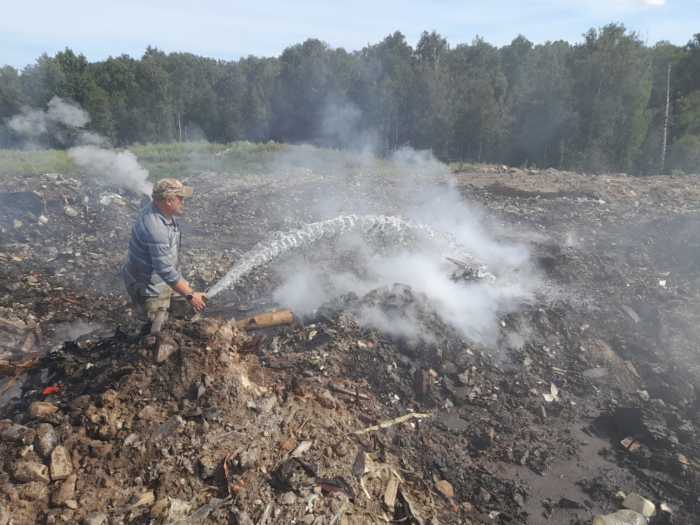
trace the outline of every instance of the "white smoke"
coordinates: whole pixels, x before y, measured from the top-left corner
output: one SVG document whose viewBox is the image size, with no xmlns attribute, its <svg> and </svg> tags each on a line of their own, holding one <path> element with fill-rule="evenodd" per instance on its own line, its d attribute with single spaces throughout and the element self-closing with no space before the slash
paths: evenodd
<svg viewBox="0 0 700 525">
<path fill-rule="evenodd" d="M 357 321 L 363 326 L 376 329 L 382 332 L 395 337 L 405 338 L 411 340 L 421 340 L 425 342 L 432 342 L 434 339 L 431 334 L 421 332 L 420 325 L 415 322 L 415 311 L 409 308 L 405 308 L 400 312 L 388 312 L 377 306 L 363 306 L 356 314 Z"/>
<path fill-rule="evenodd" d="M 46 116 L 47 120 L 61 123 L 68 127 L 75 128 L 82 128 L 90 122 L 90 117 L 88 113 L 75 103 L 60 98 L 55 96 L 48 102 L 48 108 L 46 112 Z"/>
<path fill-rule="evenodd" d="M 369 239 L 356 235 L 345 235 L 336 240 L 335 254 L 351 254 L 352 262 L 339 269 L 331 269 L 324 263 L 298 258 L 276 268 L 284 283 L 274 291 L 274 299 L 302 316 L 311 315 L 326 301 L 351 292 L 361 297 L 373 290 L 404 282 L 419 296 L 424 295 L 441 319 L 460 331 L 466 338 L 487 344 L 495 344 L 498 338 L 500 317 L 517 310 L 532 299 L 543 283 L 530 263 L 530 256 L 525 242 L 514 241 L 512 234 L 507 240 L 492 233 L 505 227 L 501 225 L 490 226 L 491 219 L 475 205 L 465 201 L 447 168 L 429 153 L 401 149 L 389 161 L 375 159 L 373 164 L 363 160 L 362 170 L 368 171 L 367 184 L 374 187 L 374 195 L 388 197 L 397 208 L 393 213 L 418 224 L 422 224 L 456 239 L 467 252 L 498 276 L 496 280 L 473 281 L 453 279 L 451 273 L 459 268 L 445 258 L 447 250 L 434 240 L 407 246 L 383 246 L 380 253 Z M 338 180 L 336 194 L 327 196 L 318 206 L 321 216 L 332 209 L 345 214 L 357 208 L 365 210 L 387 205 L 381 198 L 372 203 L 363 182 L 344 183 L 337 164 L 328 168 Z M 399 316 L 374 306 L 364 307 L 357 313 L 358 321 L 365 326 L 379 329 L 389 334 L 415 338 L 421 326 L 416 312 L 403 305 Z M 422 338 L 430 338 L 424 332 Z"/>
<path fill-rule="evenodd" d="M 54 125 L 58 124 L 70 128 L 82 128 L 90 122 L 90 116 L 80 106 L 73 102 L 55 96 L 49 101 L 46 111 L 25 106 L 21 109 L 21 113 L 12 117 L 8 121 L 8 126 L 18 134 L 33 139 L 38 138 L 49 133 L 57 134 L 61 132 L 60 128 Z"/>
<path fill-rule="evenodd" d="M 58 341 L 72 341 L 83 335 L 92 333 L 99 330 L 101 330 L 105 327 L 99 323 L 79 319 L 79 320 L 57 324 L 54 328 L 54 339 Z"/>
<path fill-rule="evenodd" d="M 129 151 L 118 151 L 108 148 L 109 140 L 97 133 L 83 128 L 90 122 L 90 115 L 75 102 L 55 96 L 48 103 L 46 111 L 28 107 L 22 108 L 21 113 L 12 117 L 8 121 L 9 127 L 18 134 L 33 142 L 45 136 L 50 136 L 62 144 L 72 146 L 67 153 L 77 166 L 100 181 L 150 196 L 152 185 L 148 180 L 148 171 L 139 164 L 135 155 Z"/>
<path fill-rule="evenodd" d="M 47 120 L 45 111 L 33 109 L 29 107 L 23 107 L 20 114 L 11 117 L 8 121 L 8 127 L 20 135 L 32 139 L 38 138 L 47 132 Z"/>
<path fill-rule="evenodd" d="M 141 167 L 135 155 L 129 151 L 114 151 L 91 145 L 73 147 L 67 152 L 75 163 L 86 172 L 100 178 L 106 182 L 134 190 L 147 195 L 151 194 L 153 186 L 148 180 L 148 171 Z"/>
<path fill-rule="evenodd" d="M 345 99 L 337 100 L 333 99 L 326 102 L 322 113 L 320 127 L 321 135 L 319 139 L 324 146 L 339 147 L 365 154 L 376 154 L 378 150 L 378 137 L 376 133 L 363 127 L 361 110 L 353 103 Z"/>
</svg>

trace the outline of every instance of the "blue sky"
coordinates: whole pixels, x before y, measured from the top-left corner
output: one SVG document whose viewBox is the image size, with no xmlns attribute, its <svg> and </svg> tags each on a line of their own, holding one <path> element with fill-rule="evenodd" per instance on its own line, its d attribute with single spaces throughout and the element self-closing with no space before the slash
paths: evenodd
<svg viewBox="0 0 700 525">
<path fill-rule="evenodd" d="M 286 47 L 312 37 L 321 39 L 332 46 L 355 50 L 377 42 L 396 30 L 402 31 L 413 46 L 423 30 L 437 30 L 453 45 L 469 42 L 477 35 L 498 46 L 505 45 L 520 33 L 536 43 L 561 39 L 577 43 L 586 30 L 618 21 L 637 33 L 650 45 L 662 39 L 682 46 L 700 31 L 700 0 L 478 0 L 372 0 L 358 0 L 338 2 L 319 0 L 272 0 L 268 1 L 208 0 L 63 0 L 4 0 L 0 18 L 0 65 L 8 64 L 20 68 L 32 63 L 43 51 L 51 55 L 68 47 L 94 61 L 122 54 L 140 57 L 148 45 L 170 52 L 182 50 L 227 61 L 249 55 L 276 56 Z"/>
</svg>

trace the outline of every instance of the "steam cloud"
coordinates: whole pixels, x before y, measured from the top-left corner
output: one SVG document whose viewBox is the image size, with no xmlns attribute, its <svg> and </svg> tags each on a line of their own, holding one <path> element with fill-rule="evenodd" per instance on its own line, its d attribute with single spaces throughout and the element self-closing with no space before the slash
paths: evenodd
<svg viewBox="0 0 700 525">
<path fill-rule="evenodd" d="M 533 299 L 536 292 L 542 289 L 542 281 L 533 266 L 525 243 L 506 241 L 495 236 L 488 217 L 475 206 L 465 202 L 447 168 L 429 153 L 405 149 L 398 151 L 388 160 L 362 158 L 362 170 L 371 175 L 363 179 L 350 174 L 338 174 L 339 165 L 327 167 L 334 177 L 340 177 L 336 193 L 317 203 L 316 214 L 321 215 L 376 211 L 376 206 L 387 206 L 380 199 L 374 203 L 368 202 L 368 195 L 390 193 L 390 199 L 398 208 L 391 213 L 451 235 L 474 257 L 499 277 L 494 281 L 455 281 L 450 276 L 456 268 L 433 243 L 428 242 L 378 251 L 368 240 L 356 235 L 347 235 L 339 238 L 335 247 L 336 253 L 353 253 L 353 269 L 331 270 L 324 264 L 298 258 L 279 266 L 278 273 L 283 282 L 274 292 L 274 299 L 302 316 L 313 315 L 320 306 L 337 296 L 352 292 L 361 297 L 372 290 L 400 283 L 410 286 L 417 296 L 423 294 L 429 299 L 431 308 L 447 323 L 459 330 L 466 338 L 486 344 L 494 344 L 498 341 L 500 316 L 514 311 Z M 416 312 L 407 307 L 394 314 L 375 306 L 365 306 L 356 313 L 357 322 L 392 335 L 429 340 L 431 335 L 419 332 L 421 324 Z M 389 181 L 389 187 L 374 188 L 378 180 Z M 309 159 L 309 165 L 318 165 L 317 159 Z M 294 161 L 300 162 L 296 151 Z M 387 171 L 395 176 L 386 176 Z"/>
<path fill-rule="evenodd" d="M 13 131 L 24 137 L 32 144 L 43 137 L 48 136 L 66 146 L 73 146 L 67 151 L 70 158 L 83 170 L 103 182 L 119 186 L 140 193 L 150 195 L 153 186 L 148 181 L 148 171 L 140 166 L 135 155 L 128 151 L 116 151 L 105 147 L 110 141 L 96 133 L 83 128 L 90 122 L 90 115 L 76 103 L 54 96 L 49 102 L 46 110 L 27 107 L 22 108 L 21 113 L 10 118 L 7 123 Z"/>
<path fill-rule="evenodd" d="M 49 102 L 45 111 L 28 107 L 23 107 L 20 114 L 11 117 L 8 121 L 9 127 L 18 134 L 32 139 L 36 139 L 49 132 L 53 126 L 57 124 L 72 128 L 82 128 L 90 122 L 90 117 L 83 109 L 76 104 L 54 96 Z"/>
<path fill-rule="evenodd" d="M 153 186 L 147 181 L 148 171 L 141 167 L 135 155 L 129 151 L 118 152 L 91 145 L 73 147 L 67 152 L 72 160 L 80 167 L 87 172 L 100 177 L 107 182 L 134 190 L 147 195 L 151 193 Z"/>
</svg>

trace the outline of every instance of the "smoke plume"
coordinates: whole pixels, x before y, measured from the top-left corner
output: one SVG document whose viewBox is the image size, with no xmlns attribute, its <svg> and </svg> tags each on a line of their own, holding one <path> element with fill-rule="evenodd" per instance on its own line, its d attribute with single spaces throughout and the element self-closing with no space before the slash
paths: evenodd
<svg viewBox="0 0 700 525">
<path fill-rule="evenodd" d="M 148 172 L 139 164 L 135 155 L 129 151 L 117 151 L 105 149 L 94 145 L 72 147 L 68 152 L 74 163 L 86 172 L 99 178 L 108 183 L 130 189 L 143 194 L 150 195 L 153 185 L 148 182 Z"/>
<path fill-rule="evenodd" d="M 33 145 L 42 139 L 49 139 L 64 146 L 69 147 L 68 154 L 78 167 L 102 183 L 118 186 L 139 193 L 150 195 L 153 186 L 148 181 L 148 172 L 139 164 L 135 155 L 129 151 L 118 151 L 108 148 L 109 140 L 95 132 L 84 128 L 90 123 L 90 115 L 75 102 L 55 96 L 49 102 L 46 110 L 26 107 L 22 108 L 21 113 L 10 118 L 7 123 L 12 130 Z"/>
<path fill-rule="evenodd" d="M 326 218 L 348 213 L 381 213 L 398 216 L 417 224 L 425 225 L 455 240 L 464 250 L 464 259 L 472 264 L 482 263 L 498 277 L 494 280 L 462 280 L 452 278 L 457 266 L 446 258 L 448 248 L 435 240 L 417 239 L 407 246 L 394 239 L 378 239 L 346 234 L 335 240 L 333 250 L 338 257 L 350 254 L 351 264 L 329 265 L 326 259 L 310 257 L 290 259 L 275 266 L 282 283 L 274 292 L 274 300 L 303 316 L 313 316 L 319 307 L 336 297 L 351 293 L 361 297 L 371 291 L 401 283 L 408 285 L 418 296 L 427 297 L 433 310 L 442 320 L 460 331 L 466 338 L 486 344 L 496 344 L 499 334 L 499 319 L 533 299 L 536 292 L 542 289 L 542 282 L 530 261 L 526 236 L 522 242 L 514 241 L 512 231 L 507 239 L 496 234 L 503 228 L 476 205 L 465 201 L 447 167 L 429 153 L 403 149 L 386 159 L 360 157 L 351 168 L 337 161 L 324 166 L 312 149 L 305 149 L 308 164 L 322 176 L 336 179 L 335 192 L 320 199 L 310 197 L 305 201 L 314 207 L 314 216 Z M 421 324 L 416 311 L 404 307 L 398 316 L 372 304 L 356 312 L 357 322 L 392 335 L 415 338 Z M 300 164 L 300 149 L 293 153 L 295 166 Z M 282 156 L 279 163 L 283 164 L 290 159 Z M 420 333 L 421 338 L 428 339 L 430 334 Z"/>
</svg>

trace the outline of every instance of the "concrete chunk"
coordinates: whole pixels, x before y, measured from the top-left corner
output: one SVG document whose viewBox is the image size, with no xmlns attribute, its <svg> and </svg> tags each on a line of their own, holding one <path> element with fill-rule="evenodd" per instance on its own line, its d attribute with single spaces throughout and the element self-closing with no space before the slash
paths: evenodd
<svg viewBox="0 0 700 525">
<path fill-rule="evenodd" d="M 69 477 L 73 470 L 72 464 L 67 450 L 62 446 L 56 446 L 51 454 L 51 479 L 55 481 L 58 480 L 63 480 Z"/>
<path fill-rule="evenodd" d="M 46 483 L 50 482 L 48 468 L 44 465 L 40 463 L 29 461 L 18 461 L 15 465 L 13 473 L 13 477 L 18 481 L 22 482 L 41 481 Z"/>
</svg>

